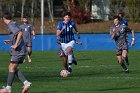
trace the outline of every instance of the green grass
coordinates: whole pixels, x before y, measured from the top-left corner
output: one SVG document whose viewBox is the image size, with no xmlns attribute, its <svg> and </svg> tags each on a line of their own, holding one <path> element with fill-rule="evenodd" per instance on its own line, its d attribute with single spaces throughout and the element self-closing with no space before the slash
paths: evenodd
<svg viewBox="0 0 140 93">
<path fill-rule="evenodd" d="M 22 71 L 28 80 L 32 82 L 33 85 L 29 91 L 29 93 L 140 93 L 140 59 L 139 54 L 140 56 L 140 51 L 136 51 L 132 50 L 134 51 L 129 51 L 129 53 L 130 67 L 129 65 L 130 72 L 129 74 L 125 74 L 117 62 L 115 54 L 115 51 L 75 51 L 75 55 L 79 65 L 75 66 L 73 64 L 73 71 L 69 77 L 65 78 L 63 78 L 59 76 L 59 72 L 63 69 L 62 63 L 59 58 L 56 51 L 44 51 L 46 52 L 33 51 L 32 59 L 33 63 L 27 63 L 27 62 L 20 66 L 21 71 Z M 9 54 L 6 52 L 0 52 L 0 86 L 6 85 L 8 70 L 9 58 Z M 13 84 L 13 93 L 21 93 L 23 84 L 16 78 Z"/>
</svg>

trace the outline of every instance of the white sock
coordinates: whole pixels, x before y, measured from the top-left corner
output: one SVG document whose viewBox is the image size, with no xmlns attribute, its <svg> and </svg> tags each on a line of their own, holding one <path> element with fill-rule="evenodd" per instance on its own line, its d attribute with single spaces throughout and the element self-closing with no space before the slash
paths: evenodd
<svg viewBox="0 0 140 93">
<path fill-rule="evenodd" d="M 25 84 L 29 82 L 27 80 L 23 82 L 25 86 Z"/>
<path fill-rule="evenodd" d="M 28 57 L 27 55 L 28 59 L 30 58 L 29 54 Z"/>
<path fill-rule="evenodd" d="M 11 86 L 8 86 L 7 84 L 6 88 L 7 90 L 11 90 Z"/>
<path fill-rule="evenodd" d="M 72 63 L 73 58 L 71 53 L 70 55 L 69 53 L 68 58 L 68 63 Z"/>
</svg>

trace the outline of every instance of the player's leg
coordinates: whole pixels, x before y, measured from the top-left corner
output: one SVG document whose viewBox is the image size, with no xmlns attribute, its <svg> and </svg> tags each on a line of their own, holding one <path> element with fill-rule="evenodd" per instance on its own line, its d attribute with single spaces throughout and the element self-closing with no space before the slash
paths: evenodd
<svg viewBox="0 0 140 93">
<path fill-rule="evenodd" d="M 32 48 L 33 47 L 29 46 L 27 47 L 28 53 L 28 62 L 29 62 L 33 61 L 31 60 Z"/>
<path fill-rule="evenodd" d="M 68 66 L 69 72 L 72 72 L 72 63 L 73 59 L 72 54 L 72 47 L 71 46 L 67 47 L 67 48 L 66 52 L 67 50 L 68 60 Z"/>
<path fill-rule="evenodd" d="M 66 70 L 68 70 L 67 57 L 63 50 L 62 49 L 61 47 L 59 50 L 59 55 L 63 63 L 63 65 Z"/>
<path fill-rule="evenodd" d="M 29 89 L 30 85 L 31 87 L 31 82 L 28 81 L 19 69 L 16 69 L 15 73 L 17 77 L 21 80 L 24 85 L 22 92 L 23 93 L 27 93 Z M 18 58 L 19 60 L 19 64 L 22 64 L 24 59 L 26 58 L 23 56 L 22 56 Z"/>
<path fill-rule="evenodd" d="M 63 65 L 66 70 L 68 70 L 67 57 L 68 56 L 60 56 L 61 60 L 63 61 Z"/>
<path fill-rule="evenodd" d="M 128 64 L 129 66 L 128 55 L 128 50 L 123 50 L 122 55 L 123 59 L 127 66 Z"/>
<path fill-rule="evenodd" d="M 117 56 L 118 61 L 121 66 L 125 72 L 129 72 L 127 67 L 124 62 L 121 55 L 119 56 Z"/>
<path fill-rule="evenodd" d="M 9 70 L 7 82 L 7 86 L 2 89 L 0 89 L 0 93 L 11 93 L 12 88 L 12 84 L 14 80 L 15 72 L 18 66 L 19 65 L 13 62 L 12 61 L 9 65 Z"/>
<path fill-rule="evenodd" d="M 117 49 L 116 53 L 118 61 L 121 66 L 125 72 L 129 72 L 127 67 L 124 62 L 122 55 L 122 50 L 121 49 Z"/>
<path fill-rule="evenodd" d="M 72 64 L 73 62 L 76 66 L 77 64 L 77 62 L 74 55 L 73 51 L 72 50 L 72 55 L 73 59 Z"/>
</svg>

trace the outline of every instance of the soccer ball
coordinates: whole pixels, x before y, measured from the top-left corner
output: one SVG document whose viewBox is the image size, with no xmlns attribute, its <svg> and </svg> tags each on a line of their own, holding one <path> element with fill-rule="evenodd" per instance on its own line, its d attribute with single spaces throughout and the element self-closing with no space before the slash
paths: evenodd
<svg viewBox="0 0 140 93">
<path fill-rule="evenodd" d="M 66 70 L 61 70 L 60 75 L 60 76 L 65 77 L 67 77 L 69 74 L 70 73 Z"/>
</svg>

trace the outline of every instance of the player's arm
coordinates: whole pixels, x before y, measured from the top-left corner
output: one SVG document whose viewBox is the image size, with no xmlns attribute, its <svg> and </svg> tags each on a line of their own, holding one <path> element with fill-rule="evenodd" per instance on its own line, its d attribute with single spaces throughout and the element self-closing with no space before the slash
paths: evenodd
<svg viewBox="0 0 140 93">
<path fill-rule="evenodd" d="M 77 29 L 76 25 L 75 24 L 74 28 L 78 37 L 78 39 L 80 39 L 80 35 Z"/>
<path fill-rule="evenodd" d="M 60 36 L 56 35 L 57 37 L 56 36 L 57 40 L 57 42 L 60 46 L 61 45 Z"/>
<path fill-rule="evenodd" d="M 8 44 L 12 41 L 9 40 L 4 40 L 4 44 Z"/>
<path fill-rule="evenodd" d="M 132 36 L 132 40 L 131 45 L 132 47 L 135 43 L 135 35 L 134 30 L 131 30 Z"/>
<path fill-rule="evenodd" d="M 17 35 L 17 38 L 15 44 L 11 46 L 11 48 L 16 49 L 18 45 L 18 43 L 20 40 L 22 36 L 22 32 L 20 30 Z"/>
<path fill-rule="evenodd" d="M 115 37 L 115 28 L 113 28 L 111 32 L 110 30 L 111 38 L 114 39 Z"/>
<path fill-rule="evenodd" d="M 37 38 L 35 36 L 35 32 L 36 31 L 32 30 L 33 39 Z"/>
<path fill-rule="evenodd" d="M 66 27 L 67 26 L 63 26 L 61 30 L 57 30 L 57 31 L 56 35 L 59 36 L 60 36 L 62 32 Z"/>
<path fill-rule="evenodd" d="M 75 40 L 75 43 L 78 44 L 82 45 L 84 43 L 80 42 L 79 42 Z"/>
<path fill-rule="evenodd" d="M 31 25 L 31 32 L 33 36 L 33 39 L 37 38 L 35 36 L 35 30 L 33 25 Z"/>
<path fill-rule="evenodd" d="M 134 30 L 130 28 L 127 26 L 125 28 L 127 32 L 131 32 L 132 36 L 131 46 L 133 46 L 135 43 L 135 35 Z"/>
</svg>

